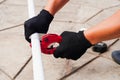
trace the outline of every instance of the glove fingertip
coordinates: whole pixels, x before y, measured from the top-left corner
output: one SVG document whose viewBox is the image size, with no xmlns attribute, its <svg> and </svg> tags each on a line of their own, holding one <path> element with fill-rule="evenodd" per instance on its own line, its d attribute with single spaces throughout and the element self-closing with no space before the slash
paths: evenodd
<svg viewBox="0 0 120 80">
<path fill-rule="evenodd" d="M 26 38 L 26 40 L 30 43 L 31 43 L 31 39 Z"/>
<path fill-rule="evenodd" d="M 54 52 L 54 54 L 53 54 L 55 58 L 57 58 L 61 57 L 63 52 L 61 51 L 63 51 L 60 46 L 59 47 L 58 46 Z"/>
<path fill-rule="evenodd" d="M 59 54 L 56 50 L 53 55 L 55 58 L 59 58 L 59 55 L 57 54 Z"/>
</svg>

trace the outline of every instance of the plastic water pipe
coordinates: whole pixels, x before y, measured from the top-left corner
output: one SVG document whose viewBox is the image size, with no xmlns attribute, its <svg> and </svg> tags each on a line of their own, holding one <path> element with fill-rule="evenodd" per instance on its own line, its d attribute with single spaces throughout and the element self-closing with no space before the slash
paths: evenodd
<svg viewBox="0 0 120 80">
<path fill-rule="evenodd" d="M 43 67 L 41 55 L 41 48 L 40 44 L 39 35 L 38 33 L 35 33 L 30 36 L 31 40 L 32 48 L 32 53 L 33 67 L 33 75 L 34 77 L 33 76 L 34 80 L 44 80 L 44 76 Z M 35 16 L 35 14 L 34 1 L 32 0 L 28 0 L 28 8 L 29 18 L 33 18 L 31 17 Z"/>
</svg>

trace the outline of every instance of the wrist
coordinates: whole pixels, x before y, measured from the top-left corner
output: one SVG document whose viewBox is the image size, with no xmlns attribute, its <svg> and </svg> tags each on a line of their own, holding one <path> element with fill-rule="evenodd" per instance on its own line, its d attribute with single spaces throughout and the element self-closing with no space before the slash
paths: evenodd
<svg viewBox="0 0 120 80">
<path fill-rule="evenodd" d="M 56 12 L 49 8 L 50 7 L 46 7 L 43 9 L 47 11 L 53 16 L 54 16 Z"/>
<path fill-rule="evenodd" d="M 78 33 L 80 41 L 81 42 L 83 43 L 80 43 L 84 45 L 84 47 L 89 48 L 92 46 L 91 42 L 85 37 L 84 32 L 84 31 L 79 31 Z"/>
<path fill-rule="evenodd" d="M 84 30 L 84 35 L 89 42 L 93 45 L 97 43 L 99 42 L 97 41 L 96 40 L 93 33 L 88 31 L 87 29 L 85 32 Z"/>
</svg>

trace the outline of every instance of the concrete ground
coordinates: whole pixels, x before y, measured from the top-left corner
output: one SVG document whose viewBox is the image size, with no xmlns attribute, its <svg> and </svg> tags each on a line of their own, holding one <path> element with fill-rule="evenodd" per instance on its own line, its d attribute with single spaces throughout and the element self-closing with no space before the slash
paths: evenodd
<svg viewBox="0 0 120 80">
<path fill-rule="evenodd" d="M 0 80 L 33 80 L 32 62 L 31 55 L 31 48 L 30 48 L 28 43 L 25 41 L 24 36 L 24 31 L 23 24 L 26 19 L 28 19 L 27 4 L 27 0 L 0 0 Z M 98 53 L 94 52 L 90 49 L 78 60 L 76 61 L 61 59 L 56 59 L 51 55 L 46 55 L 42 54 L 42 58 L 44 67 L 45 75 L 45 80 L 120 80 L 120 66 L 113 61 L 111 57 L 111 52 L 115 50 L 119 50 L 120 48 L 120 41 L 117 41 L 114 45 L 110 47 L 108 51 L 98 57 L 88 64 L 81 68 L 85 63 L 99 55 Z M 87 28 L 92 26 L 100 22 L 117 11 L 120 7 L 120 0 L 70 0 L 68 4 L 55 15 L 54 20 L 51 24 L 48 33 L 54 33 L 59 34 L 66 30 L 69 31 L 78 31 L 82 28 Z M 42 9 L 46 3 L 47 0 L 35 0 L 36 15 Z M 108 45 L 109 45 L 115 41 L 117 39 L 113 39 L 115 40 L 105 41 Z"/>
</svg>

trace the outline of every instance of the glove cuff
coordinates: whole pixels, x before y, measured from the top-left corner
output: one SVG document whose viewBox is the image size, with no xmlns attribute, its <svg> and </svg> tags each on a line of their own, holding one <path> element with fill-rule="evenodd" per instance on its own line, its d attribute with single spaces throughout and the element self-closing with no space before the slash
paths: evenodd
<svg viewBox="0 0 120 80">
<path fill-rule="evenodd" d="M 86 44 L 82 47 L 90 48 L 92 45 L 86 38 L 84 35 L 84 31 L 80 31 L 78 32 L 79 38 L 83 43 L 84 44 Z"/>
<path fill-rule="evenodd" d="M 47 11 L 48 10 L 43 9 L 40 13 L 39 15 L 38 13 L 38 18 L 39 16 L 44 18 L 47 19 L 48 23 L 50 24 L 54 17 L 54 16 Z"/>
</svg>

